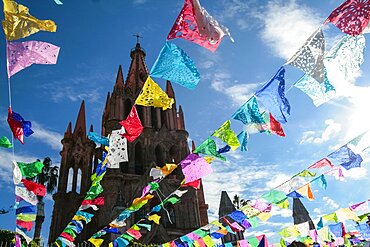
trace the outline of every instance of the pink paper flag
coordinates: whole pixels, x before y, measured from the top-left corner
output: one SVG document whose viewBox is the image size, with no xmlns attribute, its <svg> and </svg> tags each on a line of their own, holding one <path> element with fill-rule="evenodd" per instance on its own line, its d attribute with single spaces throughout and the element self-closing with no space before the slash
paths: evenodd
<svg viewBox="0 0 370 247">
<path fill-rule="evenodd" d="M 237 242 L 237 246 L 242 247 L 250 247 L 250 245 L 247 240 L 240 240 Z"/>
<path fill-rule="evenodd" d="M 185 0 L 183 7 L 172 28 L 167 38 L 168 40 L 176 38 L 182 38 L 188 40 L 206 48 L 214 52 L 218 47 L 222 39 L 226 34 L 230 36 L 228 29 L 217 22 L 213 17 L 209 15 L 207 11 L 200 5 L 199 0 Z"/>
<path fill-rule="evenodd" d="M 269 205 L 272 206 L 269 204 L 268 204 L 265 202 L 261 200 L 256 200 L 254 204 L 253 206 L 252 204 L 252 207 L 257 209 L 261 212 L 265 212 L 266 209 L 269 213 L 268 208 L 269 210 Z M 271 207 L 270 206 L 270 211 L 271 211 Z"/>
<path fill-rule="evenodd" d="M 60 48 L 52 44 L 40 41 L 26 41 L 24 42 L 7 42 L 7 64 L 8 76 L 9 78 L 16 73 L 33 64 L 56 64 Z"/>
<path fill-rule="evenodd" d="M 325 174 L 333 176 L 337 179 L 345 178 L 344 177 L 343 172 L 341 167 L 339 166 L 337 167 L 335 167 L 330 170 L 326 172 L 325 173 Z"/>
<path fill-rule="evenodd" d="M 308 169 L 317 168 L 321 168 L 326 166 L 333 167 L 335 166 L 331 163 L 331 161 L 326 158 L 324 158 L 320 160 L 315 163 L 308 168 Z"/>
<path fill-rule="evenodd" d="M 212 169 L 210 165 L 200 156 L 196 154 L 189 154 L 184 160 L 180 162 L 182 169 L 182 171 L 185 177 L 185 183 L 189 183 L 199 179 L 211 173 L 212 173 Z"/>
<path fill-rule="evenodd" d="M 366 201 L 350 206 L 350 209 L 356 212 L 359 211 L 364 211 L 368 212 L 369 208 L 368 205 L 368 201 Z"/>
</svg>

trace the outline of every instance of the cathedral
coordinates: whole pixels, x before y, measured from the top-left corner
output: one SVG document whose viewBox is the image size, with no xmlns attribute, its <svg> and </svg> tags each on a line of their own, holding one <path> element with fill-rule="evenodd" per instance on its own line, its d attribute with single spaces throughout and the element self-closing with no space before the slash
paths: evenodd
<svg viewBox="0 0 370 247">
<path fill-rule="evenodd" d="M 177 163 L 189 154 L 188 135 L 185 126 L 184 114 L 180 104 L 177 109 L 175 94 L 171 82 L 167 81 L 165 90 L 168 96 L 175 99 L 172 108 L 164 111 L 160 108 L 136 106 L 141 121 L 144 128 L 142 134 L 132 142 L 128 142 L 128 153 L 129 161 L 120 163 L 120 167 L 116 169 L 109 168 L 102 182 L 105 204 L 101 207 L 92 220 L 83 230 L 81 234 L 76 238 L 76 242 L 84 242 L 93 234 L 108 224 L 123 210 L 130 205 L 133 199 L 141 195 L 142 189 L 151 179 L 148 173 L 152 167 L 162 166 L 166 163 Z M 53 242 L 65 228 L 78 208 L 91 184 L 90 178 L 102 155 L 102 149 L 93 142 L 87 138 L 87 132 L 84 101 L 83 100 L 73 129 L 70 122 L 62 140 L 63 147 L 61 152 L 60 173 L 57 191 L 53 196 L 54 204 L 52 219 L 50 229 L 49 242 Z M 148 69 L 145 62 L 146 53 L 137 42 L 136 47 L 130 51 L 131 62 L 125 81 L 121 66 L 119 67 L 112 93 L 108 92 L 102 116 L 101 134 L 106 137 L 114 130 L 122 128 L 119 122 L 127 117 L 148 76 Z M 144 244 L 167 242 L 192 231 L 208 223 L 207 206 L 202 187 L 198 190 L 191 188 L 182 198 L 181 202 L 167 207 L 168 214 L 162 211 L 161 225 L 154 225 L 152 230 L 143 236 L 139 241 Z M 160 183 L 160 191 L 165 197 L 178 187 L 182 179 L 181 171 L 175 172 Z M 127 228 L 147 214 L 151 207 L 159 204 L 161 199 L 156 196 L 145 206 L 127 220 Z M 106 236 L 108 241 L 118 236 Z M 92 125 L 88 131 L 93 131 Z"/>
</svg>

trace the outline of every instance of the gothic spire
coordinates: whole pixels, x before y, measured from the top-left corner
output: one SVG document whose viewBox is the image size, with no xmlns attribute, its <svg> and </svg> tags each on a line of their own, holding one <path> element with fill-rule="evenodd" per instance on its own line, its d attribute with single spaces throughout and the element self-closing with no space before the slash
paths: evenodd
<svg viewBox="0 0 370 247">
<path fill-rule="evenodd" d="M 72 136 L 72 124 L 70 121 L 69 123 L 65 133 L 64 134 L 64 138 L 71 138 Z"/>
<path fill-rule="evenodd" d="M 185 126 L 184 117 L 183 111 L 181 105 L 179 106 L 179 110 L 177 114 L 177 129 L 180 130 L 185 130 Z"/>
<path fill-rule="evenodd" d="M 234 205 L 228 195 L 226 191 L 222 191 L 221 194 L 221 196 L 219 208 L 219 217 L 221 217 L 231 213 L 232 212 L 236 210 Z"/>
<path fill-rule="evenodd" d="M 73 136 L 76 137 L 79 135 L 85 137 L 86 135 L 86 128 L 85 111 L 85 104 L 84 99 L 81 104 L 79 112 L 77 118 L 74 130 L 73 132 Z"/>
<path fill-rule="evenodd" d="M 192 147 L 191 151 L 193 152 L 196 148 L 195 142 L 196 141 L 192 140 Z"/>
<path fill-rule="evenodd" d="M 122 90 L 124 87 L 124 81 L 123 76 L 122 67 L 120 64 L 118 71 L 115 86 L 114 84 L 114 88 L 113 92 L 114 92 L 119 89 Z"/>
<path fill-rule="evenodd" d="M 173 88 L 171 82 L 167 80 L 166 83 L 166 93 L 170 98 L 174 98 L 175 100 L 175 96 Z"/>
<path fill-rule="evenodd" d="M 137 42 L 135 48 L 131 50 L 130 56 L 132 60 L 131 61 L 130 67 L 126 78 L 125 91 L 126 93 L 130 93 L 136 98 L 139 93 L 141 90 L 146 80 L 149 73 L 145 62 L 145 58 L 146 54 L 145 52 L 141 47 L 139 42 Z"/>
</svg>

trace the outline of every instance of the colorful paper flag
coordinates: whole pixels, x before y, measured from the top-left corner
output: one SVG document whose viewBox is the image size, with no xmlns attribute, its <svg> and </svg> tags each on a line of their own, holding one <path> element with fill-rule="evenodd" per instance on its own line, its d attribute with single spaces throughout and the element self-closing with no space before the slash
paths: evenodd
<svg viewBox="0 0 370 247">
<path fill-rule="evenodd" d="M 197 180 L 203 177 L 212 173 L 212 169 L 210 165 L 201 157 L 194 153 L 193 154 L 189 154 L 185 159 L 180 162 L 181 168 L 182 166 L 182 171 L 185 177 L 185 183 L 189 183 Z"/>
<path fill-rule="evenodd" d="M 275 203 L 274 204 L 281 202 L 287 198 L 286 194 L 284 192 L 276 190 L 272 190 L 262 196 L 262 198 L 271 203 Z"/>
<path fill-rule="evenodd" d="M 8 109 L 8 118 L 7 120 L 13 134 L 15 138 L 19 140 L 22 144 L 24 144 L 23 140 L 23 136 L 24 136 L 28 137 L 34 133 L 31 128 L 31 126 L 32 126 L 30 121 L 25 121 L 23 117 L 19 114 L 13 111 L 12 110 L 10 106 Z"/>
<path fill-rule="evenodd" d="M 56 64 L 57 62 L 60 47 L 54 45 L 46 42 L 38 41 L 27 41 L 23 42 L 7 42 L 7 70 L 9 78 L 18 72 L 34 64 Z"/>
<path fill-rule="evenodd" d="M 266 123 L 260 111 L 257 101 L 256 97 L 252 96 L 249 100 L 240 107 L 232 116 L 232 118 L 238 120 L 242 122 L 246 125 L 251 124 L 255 124 L 260 127 L 257 127 L 260 131 L 264 129 L 263 128 L 262 125 L 266 124 Z"/>
<path fill-rule="evenodd" d="M 286 123 L 288 118 L 290 114 L 290 105 L 288 100 L 285 96 L 285 81 L 284 77 L 285 71 L 284 67 L 281 67 L 277 72 L 273 78 L 268 82 L 259 90 L 255 94 L 258 100 L 267 108 L 277 121 L 281 123 Z"/>
<path fill-rule="evenodd" d="M 127 118 L 119 123 L 124 127 L 125 131 L 124 135 L 123 133 L 123 137 L 124 137 L 130 142 L 134 141 L 141 133 L 143 129 L 143 127 L 142 125 L 135 106 L 133 106 Z"/>
<path fill-rule="evenodd" d="M 174 99 L 169 97 L 150 76 L 148 76 L 144 85 L 141 92 L 135 101 L 135 104 L 145 106 L 161 107 L 163 110 L 170 109 L 171 109 L 174 102 Z"/>
<path fill-rule="evenodd" d="M 310 200 L 314 200 L 314 196 L 309 183 L 297 189 L 296 191 L 300 194 L 307 197 Z"/>
<path fill-rule="evenodd" d="M 27 189 L 29 191 L 33 192 L 36 196 L 40 196 L 44 197 L 46 194 L 46 187 L 44 185 L 40 184 L 24 179 L 22 179 L 22 182 Z"/>
<path fill-rule="evenodd" d="M 333 24 L 339 28 L 343 32 L 350 35 L 355 36 L 361 34 L 365 29 L 368 25 L 370 16 L 369 17 L 370 9 L 370 3 L 366 0 L 347 0 L 338 7 L 331 13 L 327 19 L 324 24 L 331 22 Z"/>
<path fill-rule="evenodd" d="M 237 137 L 235 133 L 231 128 L 230 126 L 231 124 L 230 120 L 227 120 L 224 124 L 217 129 L 212 135 L 213 136 L 220 138 L 221 140 L 231 147 L 232 150 L 234 150 L 240 146 L 240 144 Z"/>
<path fill-rule="evenodd" d="M 199 72 L 191 59 L 181 48 L 174 44 L 169 42 L 166 42 L 159 55 L 150 72 L 150 76 L 167 80 L 177 83 L 189 89 L 194 89 L 200 81 L 200 76 Z"/>
<path fill-rule="evenodd" d="M 335 166 L 326 158 L 324 158 L 316 162 L 312 165 L 308 167 L 308 169 L 319 168 L 321 168 L 327 166 L 331 167 L 331 168 Z"/>
<path fill-rule="evenodd" d="M 362 155 L 356 154 L 346 145 L 345 145 L 340 148 L 334 152 L 328 155 L 327 157 L 336 161 L 343 167 L 347 170 L 357 167 L 360 167 L 363 160 L 361 156 Z"/>
<path fill-rule="evenodd" d="M 315 79 L 317 81 L 321 83 L 324 81 L 324 63 L 323 61 L 325 49 L 325 40 L 323 32 L 321 27 L 315 31 L 309 38 L 305 43 L 287 62 L 287 64 L 294 66 L 300 69 L 308 75 Z"/>
<path fill-rule="evenodd" d="M 242 151 L 246 151 L 248 150 L 247 146 L 249 138 L 249 135 L 247 131 L 246 130 L 241 132 L 240 132 L 237 137 L 239 141 L 240 145 L 241 143 L 240 150 Z"/>
<path fill-rule="evenodd" d="M 224 161 L 226 161 L 226 158 L 218 153 L 215 141 L 214 141 L 210 138 L 209 138 L 206 140 L 192 152 L 196 154 L 200 153 L 216 157 Z"/>
<path fill-rule="evenodd" d="M 121 129 L 117 130 L 113 130 L 110 136 L 109 141 L 109 147 L 107 157 L 108 163 L 108 167 L 111 168 L 118 168 L 120 167 L 120 163 L 128 161 L 127 139 L 124 137 L 125 133 L 125 131 L 123 127 Z"/>
<path fill-rule="evenodd" d="M 202 6 L 200 6 L 199 0 L 185 0 L 184 5 L 172 28 L 169 33 L 167 37 L 168 40 L 176 38 L 181 38 L 195 43 L 214 52 L 218 47 L 221 41 L 225 34 L 230 36 L 231 40 L 234 41 L 231 37 L 228 29 L 220 24 L 211 16 L 208 13 Z"/>
<path fill-rule="evenodd" d="M 89 132 L 87 135 L 88 138 L 96 143 L 106 146 L 109 146 L 109 138 L 108 138 L 104 136 L 102 136 L 95 132 Z"/>
<path fill-rule="evenodd" d="M 38 161 L 30 163 L 17 162 L 17 165 L 19 168 L 23 177 L 30 178 L 32 178 L 41 173 L 44 166 L 44 165 L 42 162 Z"/>
<path fill-rule="evenodd" d="M 55 32 L 57 27 L 52 20 L 40 20 L 29 14 L 29 9 L 25 6 L 18 4 L 12 0 L 3 0 L 4 6 L 4 15 L 5 19 L 2 23 L 6 38 L 9 41 L 27 37 L 39 31 L 44 31 Z"/>
<path fill-rule="evenodd" d="M 2 136 L 0 139 L 0 147 L 8 148 L 12 148 L 13 146 L 9 139 L 5 136 Z"/>
</svg>

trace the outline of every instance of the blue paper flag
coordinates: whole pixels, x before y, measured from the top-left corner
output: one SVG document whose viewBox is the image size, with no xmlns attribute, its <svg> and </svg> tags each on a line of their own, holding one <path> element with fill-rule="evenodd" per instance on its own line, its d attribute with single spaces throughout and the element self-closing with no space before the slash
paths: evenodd
<svg viewBox="0 0 370 247">
<path fill-rule="evenodd" d="M 102 136 L 95 132 L 89 132 L 87 135 L 88 138 L 93 141 L 100 144 L 105 146 L 109 146 L 109 138 L 108 138 L 104 136 Z"/>
<path fill-rule="evenodd" d="M 248 149 L 247 147 L 249 136 L 248 132 L 246 130 L 239 133 L 237 137 L 241 146 L 240 145 L 240 150 L 243 151 L 247 151 Z"/>
<path fill-rule="evenodd" d="M 217 152 L 220 154 L 229 152 L 231 149 L 232 148 L 228 145 L 227 145 L 223 147 L 218 150 Z"/>
<path fill-rule="evenodd" d="M 31 122 L 29 121 L 25 121 L 23 117 L 19 114 L 13 111 L 12 110 L 12 115 L 13 119 L 19 122 L 21 122 L 20 123 L 22 127 L 24 136 L 28 137 L 34 133 L 31 128 L 32 126 Z"/>
<path fill-rule="evenodd" d="M 325 176 L 326 175 L 322 175 L 316 178 L 311 181 L 311 184 L 316 184 L 320 186 L 321 188 L 326 189 L 327 187 L 327 182 Z"/>
<path fill-rule="evenodd" d="M 103 163 L 104 162 L 100 161 L 97 166 L 96 169 L 96 171 L 95 172 L 97 177 L 101 175 L 106 171 L 107 167 L 107 165 L 104 165 L 103 167 Z M 104 151 L 102 156 L 103 160 L 105 160 L 106 154 Z"/>
<path fill-rule="evenodd" d="M 237 223 L 242 224 L 243 224 L 243 221 L 247 219 L 247 216 L 242 212 L 237 210 L 233 212 L 228 215 L 231 218 L 237 222 Z"/>
<path fill-rule="evenodd" d="M 16 211 L 16 215 L 23 213 L 35 213 L 35 206 L 25 206 L 23 207 L 17 208 Z"/>
<path fill-rule="evenodd" d="M 218 232 L 213 232 L 209 235 L 214 239 L 219 239 L 225 236 L 225 235 L 222 234 Z"/>
<path fill-rule="evenodd" d="M 103 230 L 107 233 L 122 234 L 120 233 L 118 228 L 104 228 Z"/>
<path fill-rule="evenodd" d="M 75 225 L 77 229 L 76 233 L 78 234 L 81 233 L 82 229 L 83 229 L 83 225 L 81 221 L 71 220 L 71 223 Z"/>
<path fill-rule="evenodd" d="M 161 205 L 157 205 L 151 209 L 151 212 L 159 212 L 161 209 Z"/>
<path fill-rule="evenodd" d="M 288 195 L 287 193 L 287 197 L 296 198 L 303 198 L 303 196 L 297 192 L 295 191 L 290 192 Z"/>
<path fill-rule="evenodd" d="M 327 157 L 336 161 L 342 166 L 346 169 L 348 170 L 356 167 L 360 167 L 363 160 L 361 156 L 362 155 L 356 154 L 346 145 L 345 145 L 341 147 L 341 148 L 327 156 Z"/>
<path fill-rule="evenodd" d="M 257 102 L 256 97 L 253 96 L 236 111 L 232 116 L 233 119 L 239 120 L 245 124 L 259 124 L 261 125 L 266 123 L 261 113 Z"/>
<path fill-rule="evenodd" d="M 200 75 L 192 60 L 181 48 L 174 44 L 169 42 L 166 42 L 159 55 L 150 72 L 151 77 L 161 78 L 173 82 L 177 83 L 189 89 L 194 89 L 200 81 Z"/>
<path fill-rule="evenodd" d="M 255 94 L 258 100 L 267 108 L 277 121 L 281 123 L 286 123 L 288 118 L 290 114 L 290 105 L 288 100 L 285 96 L 285 81 L 284 77 L 285 71 L 284 67 L 281 67 L 272 79 L 267 83 L 258 91 Z"/>
<path fill-rule="evenodd" d="M 342 226 L 342 222 L 338 222 L 340 223 L 328 225 L 330 231 L 337 237 L 342 237 L 343 233 Z"/>
<path fill-rule="evenodd" d="M 362 237 L 362 238 L 366 239 L 370 238 L 370 225 L 369 225 L 365 223 L 364 224 L 360 224 L 356 226 L 355 226 L 357 231 L 358 230 L 360 233 Z"/>
</svg>

